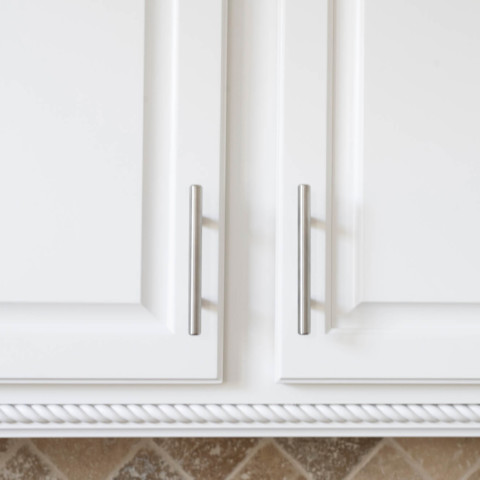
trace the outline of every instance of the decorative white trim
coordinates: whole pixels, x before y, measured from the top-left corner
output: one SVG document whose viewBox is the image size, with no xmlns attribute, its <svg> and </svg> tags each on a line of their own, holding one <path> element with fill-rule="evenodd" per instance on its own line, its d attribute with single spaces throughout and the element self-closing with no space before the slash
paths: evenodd
<svg viewBox="0 0 480 480">
<path fill-rule="evenodd" d="M 108 424 L 118 425 L 165 424 L 178 424 L 194 426 L 209 425 L 228 428 L 236 424 L 278 425 L 301 427 L 302 424 L 319 426 L 341 424 L 359 425 L 365 427 L 397 424 L 411 426 L 417 426 L 423 424 L 480 424 L 480 404 L 284 404 L 213 404 L 205 405 L 183 404 L 0 404 L 0 430 L 8 426 L 21 425 L 54 425 L 96 426 Z"/>
</svg>

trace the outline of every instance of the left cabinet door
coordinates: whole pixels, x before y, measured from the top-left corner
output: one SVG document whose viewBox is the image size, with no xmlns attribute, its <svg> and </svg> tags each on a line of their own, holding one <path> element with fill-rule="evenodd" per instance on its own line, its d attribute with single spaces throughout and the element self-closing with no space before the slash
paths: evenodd
<svg viewBox="0 0 480 480">
<path fill-rule="evenodd" d="M 223 285 L 223 192 L 225 0 L 1 0 L 0 13 L 0 382 L 217 382 L 221 380 L 222 295 Z M 189 301 L 191 234 L 190 185 L 202 186 L 203 209 L 200 215 L 201 248 L 197 248 L 198 262 L 202 264 L 199 293 L 201 305 L 200 335 L 189 335 Z"/>
</svg>

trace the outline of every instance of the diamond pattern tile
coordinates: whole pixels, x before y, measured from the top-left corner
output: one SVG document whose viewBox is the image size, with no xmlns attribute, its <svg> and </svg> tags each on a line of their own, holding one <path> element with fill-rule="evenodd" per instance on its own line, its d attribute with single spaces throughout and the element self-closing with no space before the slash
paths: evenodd
<svg viewBox="0 0 480 480">
<path fill-rule="evenodd" d="M 480 480 L 480 438 L 409 438 L 387 439 L 361 438 L 209 438 L 91 439 L 0 439 L 0 480 L 376 480 Z"/>
</svg>

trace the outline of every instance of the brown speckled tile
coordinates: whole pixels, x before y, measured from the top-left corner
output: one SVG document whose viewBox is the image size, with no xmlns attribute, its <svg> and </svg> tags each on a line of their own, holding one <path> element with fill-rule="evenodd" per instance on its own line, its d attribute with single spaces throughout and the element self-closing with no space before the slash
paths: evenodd
<svg viewBox="0 0 480 480">
<path fill-rule="evenodd" d="M 190 438 L 153 439 L 161 449 L 156 448 L 148 441 L 137 439 L 35 439 L 26 442 L 21 439 L 0 439 L 0 480 L 209 480 L 267 480 L 271 479 L 298 480 L 344 480 L 360 462 L 365 462 L 365 457 L 381 439 L 331 438 L 281 438 L 262 441 L 261 448 L 251 453 L 251 448 L 259 447 L 257 438 Z M 419 480 L 421 474 L 424 480 L 480 480 L 480 439 L 470 438 L 401 438 L 387 441 L 381 448 L 356 475 L 355 480 Z M 140 448 L 132 459 L 134 450 Z"/>
<path fill-rule="evenodd" d="M 10 455 L 14 450 L 18 444 L 19 440 L 17 439 L 0 439 L 0 461 L 1 461 Z"/>
<path fill-rule="evenodd" d="M 202 480 L 205 478 L 205 472 L 208 472 L 208 480 L 222 480 L 236 467 L 238 463 L 244 459 L 250 448 L 257 444 L 257 439 L 235 438 L 171 438 L 167 439 L 157 439 L 156 442 L 176 461 L 177 461 L 183 470 L 195 478 Z"/>
<path fill-rule="evenodd" d="M 353 480 L 422 480 L 423 478 L 421 474 L 407 462 L 401 452 L 389 445 L 385 445 L 376 454 L 353 478 Z M 444 477 L 445 480 L 447 479 L 451 480 L 450 477 Z"/>
<path fill-rule="evenodd" d="M 8 451 L 12 442 L 10 439 L 0 439 L 0 453 L 4 453 Z"/>
<path fill-rule="evenodd" d="M 103 480 L 108 473 L 112 472 L 114 468 L 120 465 L 125 456 L 130 449 L 138 440 L 136 439 L 99 439 L 36 439 L 34 442 L 38 449 L 47 455 L 58 468 L 71 480 Z"/>
<path fill-rule="evenodd" d="M 40 458 L 27 447 L 23 446 L 15 453 L 13 457 L 8 460 L 0 472 L 0 480 L 57 480 L 60 478 L 51 471 L 50 467 L 43 462 Z"/>
<path fill-rule="evenodd" d="M 379 442 L 379 439 L 361 438 L 280 438 L 275 440 L 312 475 L 312 479 L 327 480 L 342 480 L 360 460 L 365 455 Z"/>
<path fill-rule="evenodd" d="M 141 449 L 134 457 L 134 458 L 121 468 L 118 473 L 113 476 L 113 480 L 184 480 L 184 476 L 155 452 L 149 449 Z"/>
<path fill-rule="evenodd" d="M 296 468 L 290 460 L 286 458 L 282 452 L 272 443 L 268 444 L 260 448 L 241 470 L 241 471 L 234 475 L 233 480 L 307 480 L 306 476 Z"/>
<path fill-rule="evenodd" d="M 455 480 L 466 474 L 467 472 L 480 457 L 480 439 L 473 438 L 403 438 L 395 440 L 430 476 L 434 480 Z"/>
</svg>

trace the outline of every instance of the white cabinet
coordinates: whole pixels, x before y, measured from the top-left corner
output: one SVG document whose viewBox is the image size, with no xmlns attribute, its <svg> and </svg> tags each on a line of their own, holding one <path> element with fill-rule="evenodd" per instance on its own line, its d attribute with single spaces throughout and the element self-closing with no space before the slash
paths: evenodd
<svg viewBox="0 0 480 480">
<path fill-rule="evenodd" d="M 215 382 L 221 380 L 221 352 L 223 272 L 223 161 L 225 7 L 223 0 L 183 0 L 176 2 L 157 0 L 69 0 L 1 0 L 0 11 L 0 382 Z M 200 335 L 189 335 L 189 205 L 190 184 L 203 187 L 203 225 L 201 295 L 203 300 Z"/>
<path fill-rule="evenodd" d="M 480 425 L 478 347 L 480 340 L 480 137 L 477 132 L 480 107 L 479 34 L 480 4 L 475 0 L 137 0 L 0 0 L 0 435 L 263 435 L 478 434 Z M 200 335 L 189 335 L 193 293 L 200 302 Z M 202 186 L 202 213 L 190 203 L 191 185 Z M 304 335 L 299 335 L 299 300 L 302 307 Z M 191 265 L 201 266 L 201 276 L 194 276 Z"/>
<path fill-rule="evenodd" d="M 335 1 L 302 0 L 284 3 L 281 34 L 281 127 L 279 138 L 277 253 L 277 377 L 285 382 L 368 383 L 479 383 L 480 305 L 480 137 L 478 133 L 480 104 L 480 81 L 478 20 L 480 5 L 476 0 L 395 0 Z M 297 185 L 310 185 L 311 217 L 310 240 L 310 334 L 297 334 L 297 306 L 298 294 L 297 223 Z"/>
</svg>

